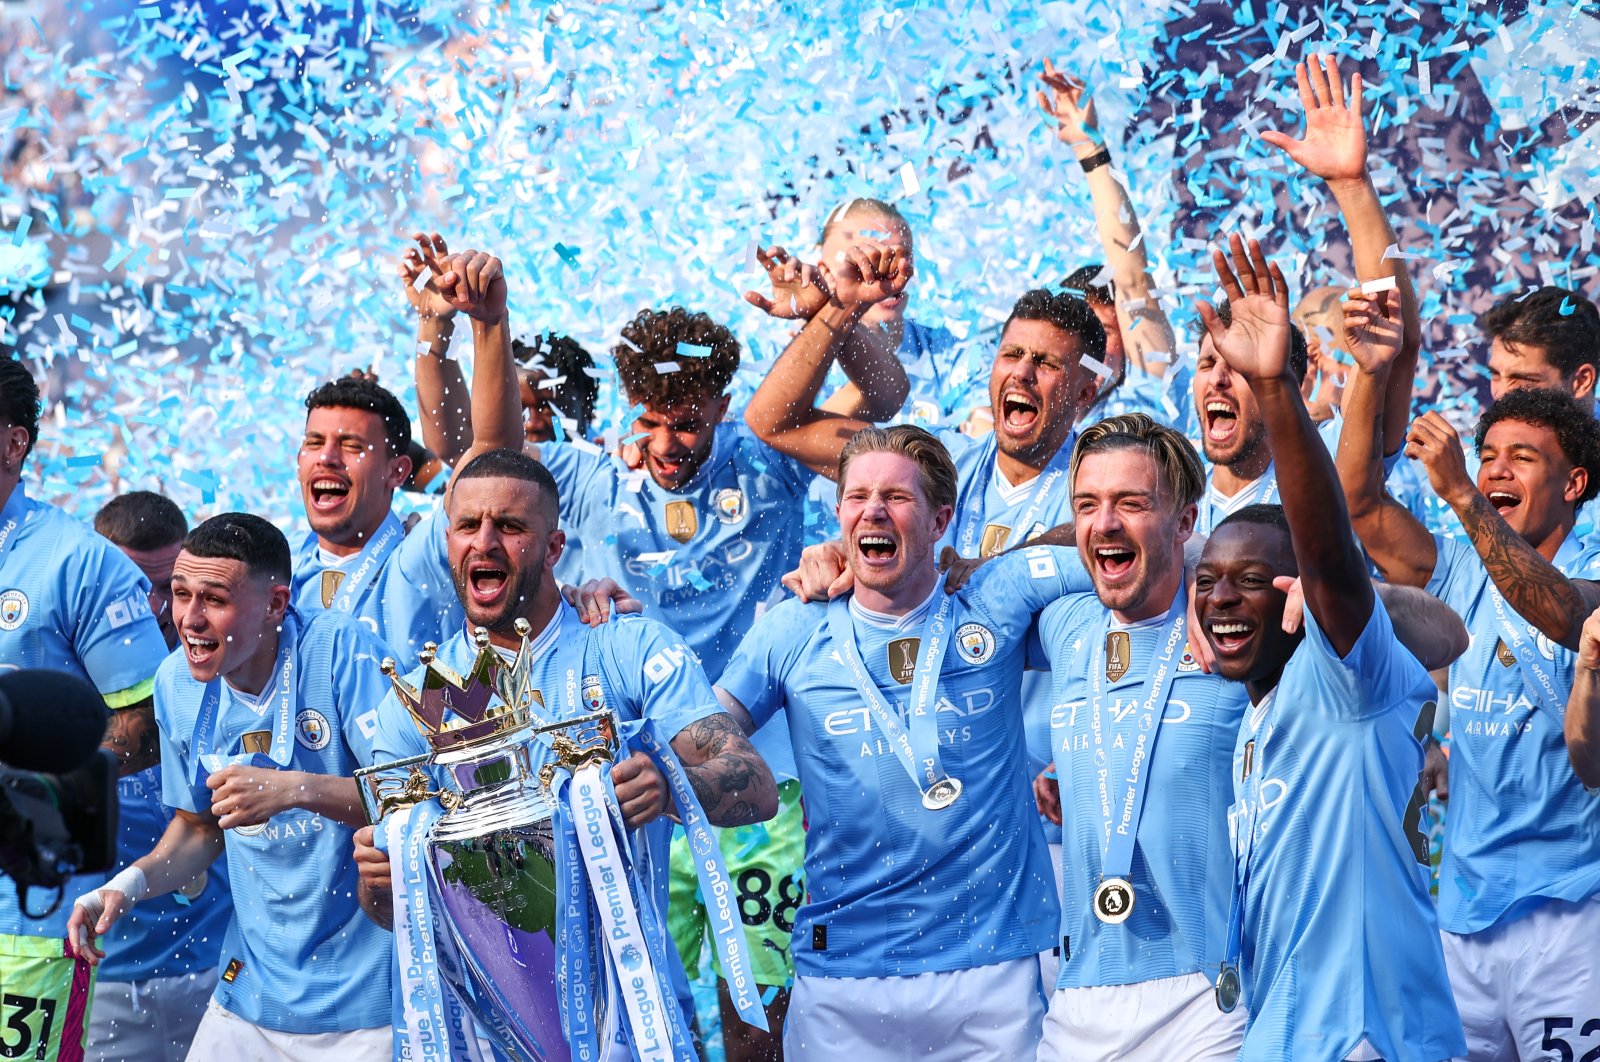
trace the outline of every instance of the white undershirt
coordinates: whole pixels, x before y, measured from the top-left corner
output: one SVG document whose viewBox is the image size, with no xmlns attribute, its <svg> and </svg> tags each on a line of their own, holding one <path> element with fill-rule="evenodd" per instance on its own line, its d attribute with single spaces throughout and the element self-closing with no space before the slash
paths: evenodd
<svg viewBox="0 0 1600 1062">
<path fill-rule="evenodd" d="M 853 594 L 850 599 L 849 607 L 853 616 L 879 629 L 897 630 L 910 629 L 919 624 L 929 611 L 936 595 L 941 592 L 940 587 L 936 584 L 932 592 L 921 602 L 903 616 L 896 616 L 869 609 L 859 603 L 859 599 Z"/>
</svg>

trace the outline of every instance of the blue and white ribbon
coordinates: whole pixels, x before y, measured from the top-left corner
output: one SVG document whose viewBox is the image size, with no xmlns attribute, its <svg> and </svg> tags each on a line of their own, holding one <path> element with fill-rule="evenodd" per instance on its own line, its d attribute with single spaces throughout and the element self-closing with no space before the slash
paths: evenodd
<svg viewBox="0 0 1600 1062">
<path fill-rule="evenodd" d="M 428 837 L 442 810 L 437 802 L 430 800 L 398 810 L 375 829 L 375 844 L 391 854 L 391 882 L 393 894 L 394 934 L 398 952 L 400 1012 L 395 1030 L 395 1057 L 420 1062 L 484 1062 L 472 1020 L 449 982 L 440 976 L 439 942 L 446 940 L 446 929 L 439 924 L 429 885 Z"/>
</svg>

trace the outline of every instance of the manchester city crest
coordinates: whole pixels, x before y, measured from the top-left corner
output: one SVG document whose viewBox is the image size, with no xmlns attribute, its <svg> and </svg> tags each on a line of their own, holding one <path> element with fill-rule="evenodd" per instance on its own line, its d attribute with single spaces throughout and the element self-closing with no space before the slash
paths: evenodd
<svg viewBox="0 0 1600 1062">
<path fill-rule="evenodd" d="M 318 710 L 309 708 L 301 711 L 296 718 L 296 739 L 303 746 L 310 750 L 317 751 L 327 747 L 332 737 L 330 725 L 325 715 Z"/>
<path fill-rule="evenodd" d="M 963 660 L 974 665 L 980 665 L 992 658 L 995 648 L 995 639 L 993 634 L 987 627 L 975 622 L 962 625 L 957 631 L 956 636 L 957 651 Z"/>
<path fill-rule="evenodd" d="M 582 686 L 582 697 L 587 710 L 591 712 L 597 712 L 603 710 L 605 706 L 605 701 L 601 685 L 597 675 L 589 675 L 584 678 Z"/>
<path fill-rule="evenodd" d="M 1186 641 L 1184 645 L 1183 652 L 1177 666 L 1177 672 L 1182 673 L 1192 673 L 1200 670 L 1200 663 L 1193 653 L 1190 643 Z"/>
<path fill-rule="evenodd" d="M 743 521 L 747 512 L 745 493 L 740 488 L 724 488 L 714 494 L 713 503 L 714 510 L 719 521 L 727 525 L 736 525 Z"/>
<path fill-rule="evenodd" d="M 13 589 L 0 594 L 0 629 L 11 631 L 18 629 L 25 620 L 29 611 L 29 602 L 27 597 L 22 591 Z"/>
</svg>

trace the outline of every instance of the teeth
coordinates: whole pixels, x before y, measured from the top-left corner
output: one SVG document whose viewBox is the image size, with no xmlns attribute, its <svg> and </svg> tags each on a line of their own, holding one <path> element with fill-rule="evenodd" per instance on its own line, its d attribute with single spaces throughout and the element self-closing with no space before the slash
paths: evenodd
<svg viewBox="0 0 1600 1062">
<path fill-rule="evenodd" d="M 185 639 L 186 644 L 192 648 L 201 649 L 206 649 L 215 648 L 218 643 L 214 641 L 203 640 L 192 636 L 187 636 Z"/>
<path fill-rule="evenodd" d="M 1493 503 L 1500 501 L 1515 503 L 1520 500 L 1515 496 L 1506 492 L 1495 491 L 1488 493 L 1487 498 Z"/>
<path fill-rule="evenodd" d="M 1105 557 L 1110 557 L 1131 556 L 1133 551 L 1125 548 L 1107 547 L 1097 549 L 1098 555 Z"/>
<path fill-rule="evenodd" d="M 1225 403 L 1213 401 L 1207 404 L 1206 409 L 1207 413 L 1216 414 L 1235 415 L 1233 408 Z"/>
<path fill-rule="evenodd" d="M 893 540 L 885 536 L 871 535 L 864 535 L 858 541 L 862 547 L 874 546 L 889 547 L 893 545 Z"/>
<path fill-rule="evenodd" d="M 1251 628 L 1248 624 L 1240 623 L 1218 623 L 1212 625 L 1211 629 L 1214 634 L 1222 635 L 1245 634 L 1249 632 Z"/>
</svg>

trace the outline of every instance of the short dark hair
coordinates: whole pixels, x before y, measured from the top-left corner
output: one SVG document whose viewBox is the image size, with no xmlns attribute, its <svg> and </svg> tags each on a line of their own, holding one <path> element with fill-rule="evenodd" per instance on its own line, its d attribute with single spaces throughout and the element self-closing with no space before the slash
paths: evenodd
<svg viewBox="0 0 1600 1062">
<path fill-rule="evenodd" d="M 236 560 L 243 563 L 248 574 L 286 584 L 291 581 L 291 556 L 288 541 L 279 529 L 261 517 L 249 513 L 229 512 L 208 519 L 188 534 L 183 541 L 183 551 L 197 557 Z"/>
<path fill-rule="evenodd" d="M 40 412 L 40 392 L 37 384 L 28 370 L 17 357 L 0 358 L 0 422 L 24 428 L 29 436 L 25 454 L 30 453 L 38 438 L 38 423 Z"/>
<path fill-rule="evenodd" d="M 404 407 L 393 394 L 374 380 L 347 376 L 327 382 L 314 389 L 306 398 L 305 405 L 308 412 L 322 408 L 342 408 L 359 410 L 377 414 L 382 420 L 389 459 L 409 454 L 412 436 L 410 419 Z"/>
<path fill-rule="evenodd" d="M 576 421 L 582 431 L 587 432 L 593 419 L 600 383 L 584 370 L 596 367 L 593 358 L 581 345 L 567 335 L 548 332 L 537 335 L 529 342 L 514 340 L 512 345 L 513 357 L 523 369 L 544 369 L 553 377 L 565 377 L 564 383 L 548 390 L 551 403 L 565 416 Z"/>
<path fill-rule="evenodd" d="M 1290 322 L 1290 333 L 1289 366 L 1292 374 L 1297 382 L 1303 382 L 1307 373 L 1309 364 L 1309 352 L 1306 338 L 1299 326 Z M 1231 305 L 1227 299 L 1220 299 L 1215 304 L 1214 308 L 1221 323 L 1225 326 L 1231 326 L 1232 320 Z M 1198 326 L 1198 338 L 1202 339 L 1208 334 L 1202 321 Z"/>
<path fill-rule="evenodd" d="M 141 490 L 118 495 L 105 504 L 94 517 L 93 524 L 95 531 L 119 547 L 142 551 L 159 549 L 183 542 L 188 532 L 187 522 L 182 511 L 175 502 L 161 494 Z"/>
<path fill-rule="evenodd" d="M 552 475 L 544 465 L 522 451 L 506 448 L 497 448 L 480 453 L 465 464 L 455 474 L 455 483 L 478 478 L 508 478 L 534 484 L 540 488 L 540 509 L 554 527 L 559 521 L 559 488 Z"/>
<path fill-rule="evenodd" d="M 1278 504 L 1258 504 L 1246 506 L 1229 514 L 1217 524 L 1215 531 L 1234 523 L 1245 523 L 1273 528 L 1280 531 L 1287 536 L 1291 535 L 1291 530 L 1282 506 Z"/>
<path fill-rule="evenodd" d="M 878 199 L 866 197 L 857 197 L 840 204 L 832 210 L 824 221 L 818 243 L 825 242 L 834 228 L 849 216 L 858 213 L 870 213 L 886 217 L 910 231 L 910 225 L 898 208 L 892 204 Z"/>
<path fill-rule="evenodd" d="M 1086 300 L 1070 294 L 1042 289 L 1034 289 L 1026 292 L 1016 301 L 1002 329 L 1002 337 L 1013 321 L 1024 320 L 1047 322 L 1078 338 L 1080 342 L 1080 354 L 1101 361 L 1105 360 L 1107 339 L 1104 327 Z"/>
<path fill-rule="evenodd" d="M 836 493 L 842 498 L 849 464 L 858 456 L 865 453 L 878 452 L 900 454 L 918 466 L 920 484 L 924 495 L 935 508 L 946 505 L 955 506 L 958 496 L 958 474 L 948 451 L 935 435 L 916 425 L 896 425 L 886 428 L 869 427 L 859 430 L 847 441 L 840 455 Z"/>
<path fill-rule="evenodd" d="M 655 406 L 686 400 L 719 399 L 731 382 L 740 362 L 740 345 L 729 330 L 706 315 L 675 306 L 663 311 L 644 309 L 621 331 L 621 341 L 612 351 L 628 400 Z M 669 361 L 678 365 L 675 371 L 659 372 L 655 365 Z M 702 351 L 683 351 L 684 346 L 703 347 Z"/>
<path fill-rule="evenodd" d="M 1507 297 L 1481 316 L 1480 326 L 1485 335 L 1508 345 L 1537 347 L 1543 350 L 1549 363 L 1565 378 L 1570 378 L 1583 364 L 1600 365 L 1600 312 L 1592 301 L 1575 291 L 1553 286 L 1544 286 L 1524 295 Z"/>
<path fill-rule="evenodd" d="M 1102 282 L 1100 278 L 1105 271 L 1105 266 L 1101 263 L 1089 263 L 1078 268 L 1068 275 L 1061 283 L 1061 287 L 1069 290 L 1069 293 L 1081 293 L 1082 297 L 1092 305 L 1115 307 L 1115 292 L 1114 283 L 1108 278 Z"/>
<path fill-rule="evenodd" d="M 1585 468 L 1589 480 L 1577 504 L 1583 504 L 1600 493 L 1600 422 L 1572 396 L 1561 390 L 1528 388 L 1509 391 L 1491 405 L 1480 417 L 1475 430 L 1475 448 L 1481 452 L 1488 431 L 1496 422 L 1513 421 L 1546 427 L 1555 434 L 1564 456 L 1575 467 Z"/>
</svg>

